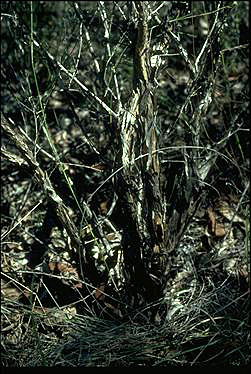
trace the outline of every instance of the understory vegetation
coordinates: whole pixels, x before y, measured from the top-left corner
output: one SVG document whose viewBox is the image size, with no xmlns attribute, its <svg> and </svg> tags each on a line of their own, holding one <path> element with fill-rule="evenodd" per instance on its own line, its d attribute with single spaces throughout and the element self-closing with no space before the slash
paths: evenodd
<svg viewBox="0 0 251 374">
<path fill-rule="evenodd" d="M 249 1 L 92 1 L 73 2 L 65 1 L 1 1 L 1 329 L 2 367 L 62 366 L 119 367 L 216 366 L 248 366 L 250 358 L 250 246 L 249 59 Z"/>
</svg>

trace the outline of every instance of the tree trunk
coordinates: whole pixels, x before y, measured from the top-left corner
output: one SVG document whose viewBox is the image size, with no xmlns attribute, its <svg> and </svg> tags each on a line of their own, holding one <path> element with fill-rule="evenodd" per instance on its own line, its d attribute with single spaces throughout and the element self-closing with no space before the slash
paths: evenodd
<svg viewBox="0 0 251 374">
<path fill-rule="evenodd" d="M 117 176 L 116 190 L 121 211 L 122 241 L 127 287 L 131 305 L 135 307 L 147 304 L 162 298 L 166 282 L 167 249 L 167 240 L 165 208 L 160 181 L 160 168 L 158 152 L 159 135 L 157 127 L 156 108 L 154 93 L 154 84 L 151 72 L 150 61 L 150 35 L 148 27 L 146 3 L 142 2 L 135 2 L 137 14 L 137 37 L 134 49 L 134 67 L 133 90 L 127 106 L 121 114 L 121 119 L 119 125 L 120 136 L 119 143 L 120 148 L 119 155 L 119 163 L 123 165 L 123 171 Z M 156 308 L 153 313 L 152 317 L 159 318 Z"/>
</svg>

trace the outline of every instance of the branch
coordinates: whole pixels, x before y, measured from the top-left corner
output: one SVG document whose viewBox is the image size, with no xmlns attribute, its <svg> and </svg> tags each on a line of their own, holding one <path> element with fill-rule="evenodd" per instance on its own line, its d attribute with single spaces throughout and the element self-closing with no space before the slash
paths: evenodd
<svg viewBox="0 0 251 374">
<path fill-rule="evenodd" d="M 63 72 L 68 76 L 76 83 L 77 83 L 80 88 L 89 96 L 95 100 L 98 104 L 100 104 L 102 108 L 112 116 L 117 119 L 118 118 L 118 114 L 116 113 L 108 106 L 96 95 L 92 92 L 82 83 L 70 72 L 58 61 L 47 51 L 43 49 L 49 59 Z M 43 48 L 39 42 L 35 40 L 34 39 L 34 43 L 38 48 Z"/>
<path fill-rule="evenodd" d="M 27 143 L 25 138 L 20 134 L 13 130 L 6 120 L 1 115 L 1 124 L 2 128 L 8 137 L 13 141 L 17 148 L 20 152 L 24 161 L 22 164 L 28 165 L 29 169 L 35 177 L 39 184 L 42 186 L 45 193 L 50 202 L 55 206 L 56 211 L 62 224 L 66 229 L 68 234 L 71 239 L 73 244 L 79 251 L 79 253 L 82 253 L 85 261 L 85 254 L 81 239 L 78 234 L 78 230 L 70 217 L 70 209 L 65 205 L 60 197 L 56 192 L 52 185 L 50 180 L 46 172 L 42 170 L 39 164 L 35 159 L 32 152 Z M 5 155 L 10 159 L 9 155 L 5 151 Z M 15 161 L 17 164 L 18 159 L 15 156 Z M 20 156 L 19 160 L 21 160 Z"/>
</svg>

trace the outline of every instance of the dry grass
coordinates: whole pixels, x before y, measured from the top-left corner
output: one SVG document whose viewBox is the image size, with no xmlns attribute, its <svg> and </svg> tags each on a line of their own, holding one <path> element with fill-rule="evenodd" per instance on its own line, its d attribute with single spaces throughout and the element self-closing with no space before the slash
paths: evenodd
<svg viewBox="0 0 251 374">
<path fill-rule="evenodd" d="M 158 367 L 171 366 L 193 366 L 202 365 L 206 366 L 231 365 L 244 365 L 249 363 L 249 323 L 248 319 L 249 307 L 249 300 L 247 291 L 237 297 L 235 292 L 229 291 L 229 283 L 225 283 L 209 292 L 200 290 L 199 295 L 195 293 L 192 299 L 186 297 L 173 314 L 162 326 L 156 326 L 146 323 L 142 325 L 131 321 L 120 323 L 84 316 L 76 316 L 71 320 L 67 320 L 61 325 L 55 322 L 51 324 L 50 330 L 46 327 L 44 332 L 41 331 L 45 323 L 45 317 L 22 310 L 22 320 L 29 319 L 29 330 L 24 333 L 17 344 L 8 343 L 3 340 L 2 362 L 4 366 L 71 366 L 110 367 L 153 366 Z M 55 337 L 55 331 L 61 331 L 62 337 Z M 3 310 L 11 311 L 10 306 L 4 305 Z M 25 330 L 25 324 L 18 327 Z M 220 305 L 219 298 L 223 298 Z"/>
<path fill-rule="evenodd" d="M 190 236 L 185 236 L 180 246 L 180 255 L 177 259 L 176 265 L 180 268 L 167 293 L 166 299 L 162 302 L 168 304 L 168 311 L 165 322 L 160 325 L 152 324 L 146 320 L 142 323 L 137 322 L 142 310 L 135 310 L 123 321 L 98 317 L 94 312 L 87 315 L 74 314 L 65 307 L 44 308 L 45 312 L 37 307 L 24 306 L 11 295 L 5 296 L 2 301 L 2 365 L 11 367 L 54 366 L 120 367 L 141 366 L 157 367 L 174 366 L 191 366 L 248 365 L 250 358 L 250 327 L 249 323 L 250 303 L 247 279 L 241 276 L 237 264 L 228 272 L 223 270 L 230 258 L 240 259 L 239 253 L 234 255 L 234 248 L 231 256 L 211 256 L 208 262 L 196 263 L 196 252 L 197 248 L 195 243 L 189 254 L 185 255 L 184 250 L 189 248 Z M 245 255 L 240 265 L 245 268 Z"/>
</svg>

